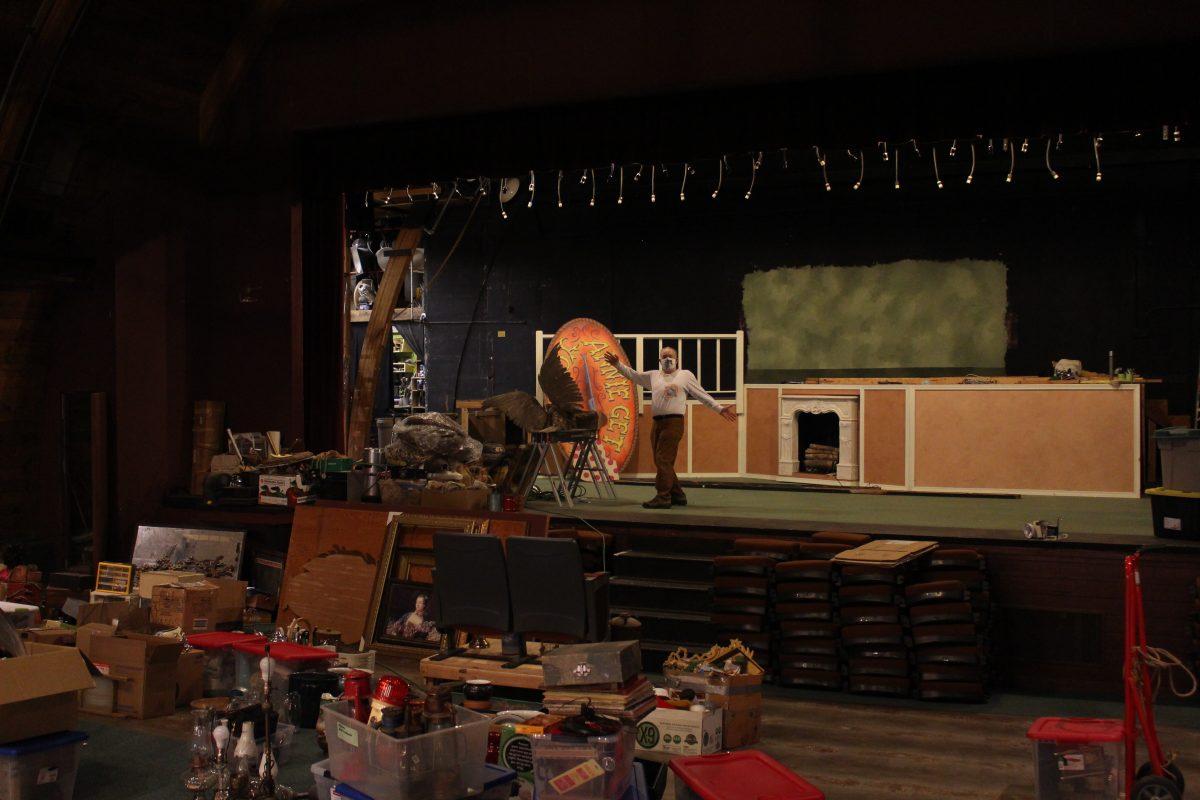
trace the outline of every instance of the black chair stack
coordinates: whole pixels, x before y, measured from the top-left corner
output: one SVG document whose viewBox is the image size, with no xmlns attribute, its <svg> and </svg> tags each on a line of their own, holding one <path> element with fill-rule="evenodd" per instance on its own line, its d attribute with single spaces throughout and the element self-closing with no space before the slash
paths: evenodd
<svg viewBox="0 0 1200 800">
<path fill-rule="evenodd" d="M 990 595 L 983 556 L 973 549 L 940 547 L 924 558 L 918 581 L 905 589 L 907 615 L 916 656 L 917 694 L 921 699 L 980 702 L 986 699 L 988 680 L 988 655 L 991 616 Z"/>
<path fill-rule="evenodd" d="M 840 690 L 843 685 L 838 656 L 837 623 L 834 602 L 833 565 L 828 559 L 806 558 L 778 563 L 775 570 L 774 607 L 778 678 L 780 685 Z"/>
<path fill-rule="evenodd" d="M 893 696 L 910 696 L 914 687 L 911 645 L 904 625 L 903 606 L 903 588 L 912 576 L 906 567 L 842 564 L 838 572 L 837 600 L 841 625 L 841 645 L 848 688 L 853 693 Z"/>
</svg>

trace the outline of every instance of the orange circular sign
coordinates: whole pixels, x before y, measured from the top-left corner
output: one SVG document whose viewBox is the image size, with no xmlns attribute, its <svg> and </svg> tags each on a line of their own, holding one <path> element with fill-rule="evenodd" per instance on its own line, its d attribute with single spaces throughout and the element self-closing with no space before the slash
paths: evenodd
<svg viewBox="0 0 1200 800">
<path fill-rule="evenodd" d="M 623 364 L 631 364 L 622 347 L 606 326 L 590 318 L 576 318 L 564 324 L 557 332 L 547 348 L 546 353 L 556 345 L 560 345 L 560 357 L 579 387 L 584 399 L 585 408 L 601 411 L 608 420 L 600 429 L 598 441 L 602 448 L 608 470 L 614 477 L 621 472 L 635 451 L 638 420 L 638 399 L 635 385 L 604 360 L 604 353 L 615 352 Z"/>
</svg>

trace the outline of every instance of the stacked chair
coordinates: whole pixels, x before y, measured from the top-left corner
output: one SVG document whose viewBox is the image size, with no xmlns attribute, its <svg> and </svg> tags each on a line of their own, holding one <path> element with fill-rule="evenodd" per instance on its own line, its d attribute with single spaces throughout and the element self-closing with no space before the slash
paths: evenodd
<svg viewBox="0 0 1200 800">
<path fill-rule="evenodd" d="M 734 542 L 733 554 L 713 558 L 714 579 L 712 623 L 716 630 L 718 641 L 740 640 L 754 651 L 756 660 L 769 673 L 771 664 L 770 605 L 770 590 L 774 566 L 780 557 L 778 548 L 790 546 L 788 542 L 766 539 L 741 539 Z"/>
<path fill-rule="evenodd" d="M 838 640 L 839 627 L 836 608 L 834 555 L 861 543 L 855 535 L 827 534 L 817 533 L 809 540 L 798 543 L 793 559 L 775 564 L 775 574 L 773 615 L 776 658 L 775 664 L 779 683 L 790 686 L 839 690 L 844 687 Z M 852 537 L 847 542 L 842 536 Z"/>
<path fill-rule="evenodd" d="M 904 587 L 912 578 L 911 570 L 903 565 L 899 567 L 857 565 L 844 564 L 840 569 L 838 593 L 839 615 L 842 625 L 842 647 L 845 660 L 849 690 L 856 693 L 904 697 L 912 694 L 914 683 L 912 646 L 906 630 L 904 610 Z"/>
<path fill-rule="evenodd" d="M 940 547 L 922 559 L 920 575 L 904 589 L 907 620 L 915 654 L 917 684 L 916 693 L 921 699 L 982 702 L 987 696 L 991 609 L 985 561 L 982 555 L 973 549 Z"/>
</svg>

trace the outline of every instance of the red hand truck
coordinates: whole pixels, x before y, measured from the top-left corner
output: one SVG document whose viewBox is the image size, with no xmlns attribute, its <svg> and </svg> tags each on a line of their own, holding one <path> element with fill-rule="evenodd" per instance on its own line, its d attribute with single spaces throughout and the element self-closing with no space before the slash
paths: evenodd
<svg viewBox="0 0 1200 800">
<path fill-rule="evenodd" d="M 1125 624 L 1123 677 L 1124 681 L 1124 732 L 1126 797 L 1130 800 L 1181 800 L 1184 789 L 1184 778 L 1179 768 L 1165 757 L 1157 734 L 1153 706 L 1153 689 L 1149 665 L 1146 659 L 1146 629 L 1139 566 L 1141 552 L 1127 556 L 1124 561 L 1125 601 Z M 1139 730 L 1146 744 L 1149 760 L 1135 771 Z"/>
</svg>

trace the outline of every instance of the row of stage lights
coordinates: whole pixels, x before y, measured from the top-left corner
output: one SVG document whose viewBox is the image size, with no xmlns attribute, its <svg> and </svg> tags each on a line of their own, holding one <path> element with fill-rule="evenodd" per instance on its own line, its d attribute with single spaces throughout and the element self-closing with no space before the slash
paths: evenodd
<svg viewBox="0 0 1200 800">
<path fill-rule="evenodd" d="M 893 169 L 893 189 L 901 190 L 900 167 L 902 152 L 909 146 L 918 158 L 922 156 L 921 146 L 915 138 L 896 145 L 881 140 L 876 146 L 883 162 L 891 162 Z M 631 181 L 640 184 L 648 171 L 649 202 L 657 203 L 659 175 L 667 177 L 668 167 L 664 164 L 635 163 L 630 169 L 636 168 Z M 1028 137 L 1019 140 L 1004 137 L 1000 141 L 1000 150 L 1009 155 L 1009 168 L 1004 180 L 1007 185 L 1014 182 L 1018 151 L 1026 155 L 1032 147 Z M 974 184 L 977 161 L 977 147 L 985 147 L 988 155 L 995 153 L 995 139 L 981 136 L 966 142 L 970 161 L 964 184 Z M 1059 181 L 1060 175 L 1052 165 L 1052 152 L 1061 149 L 1065 138 L 1060 134 L 1045 139 L 1043 158 L 1046 170 L 1052 180 Z M 764 150 L 749 155 L 750 177 L 743 194 L 745 200 L 751 199 L 759 173 L 764 163 Z M 609 180 L 617 181 L 616 205 L 622 205 L 625 200 L 625 165 L 609 164 Z M 1101 151 L 1104 140 L 1102 133 L 1091 136 L 1092 160 L 1095 168 L 1094 181 L 1102 182 Z M 847 157 L 859 165 L 858 177 L 850 188 L 856 191 L 863 185 L 866 163 L 865 151 L 846 149 Z M 723 155 L 717 161 L 717 182 L 710 196 L 716 200 L 722 191 L 725 175 L 731 171 L 729 156 Z M 834 191 L 827 173 L 827 153 L 815 145 L 812 150 L 821 174 L 824 191 Z M 581 171 L 578 184 L 591 184 L 591 195 L 587 205 L 594 207 L 597 203 L 595 168 L 588 168 Z M 688 178 L 696 173 L 692 162 L 684 162 L 679 187 L 679 201 L 686 200 Z M 1163 125 L 1161 131 L 1162 141 L 1178 143 L 1183 140 L 1180 126 Z M 937 144 L 930 146 L 935 184 L 939 190 L 945 187 L 939 165 Z M 526 188 L 529 195 L 526 206 L 533 209 L 537 191 L 537 174 L 530 169 Z M 563 182 L 567 174 L 560 168 L 555 176 L 556 206 L 563 209 Z M 484 176 L 477 179 L 479 197 L 488 195 L 492 181 Z M 512 204 L 512 198 L 504 200 L 504 191 L 497 195 L 502 219 L 508 219 L 507 203 Z M 958 139 L 949 141 L 948 156 L 956 159 L 960 148 Z M 783 170 L 789 169 L 788 148 L 779 150 Z M 454 180 L 450 196 L 461 195 L 459 180 Z M 434 201 L 439 200 L 439 187 L 435 182 L 432 193 Z M 1128 132 L 1134 138 L 1142 138 L 1142 131 Z M 391 202 L 392 192 L 389 188 L 385 204 Z"/>
</svg>

